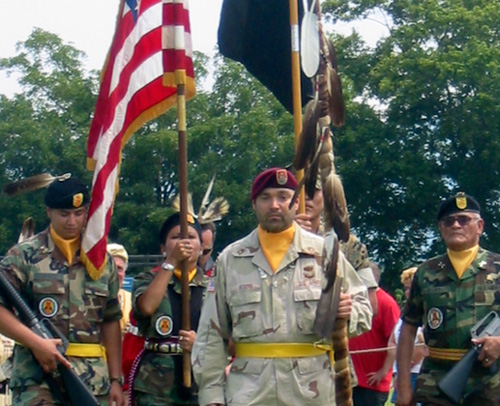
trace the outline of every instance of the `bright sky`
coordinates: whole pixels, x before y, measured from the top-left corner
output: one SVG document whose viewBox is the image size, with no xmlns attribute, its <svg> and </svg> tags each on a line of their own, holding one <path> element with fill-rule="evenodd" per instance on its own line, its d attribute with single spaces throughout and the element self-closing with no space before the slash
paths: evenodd
<svg viewBox="0 0 500 406">
<path fill-rule="evenodd" d="M 35 26 L 60 36 L 63 41 L 71 44 L 87 54 L 86 67 L 90 69 L 101 69 L 113 35 L 120 0 L 4 0 L 0 17 L 0 58 L 14 56 L 16 43 L 26 40 Z M 193 48 L 204 53 L 210 54 L 216 45 L 216 38 L 222 0 L 189 0 Z M 358 28 L 365 36 L 367 42 L 373 45 L 376 39 L 387 33 L 385 28 L 377 22 L 366 20 Z M 14 76 L 8 79 L 2 71 L 0 75 L 0 93 L 10 96 L 19 90 L 16 85 Z M 346 34 L 350 32 L 351 28 L 344 25 L 334 27 Z"/>
</svg>

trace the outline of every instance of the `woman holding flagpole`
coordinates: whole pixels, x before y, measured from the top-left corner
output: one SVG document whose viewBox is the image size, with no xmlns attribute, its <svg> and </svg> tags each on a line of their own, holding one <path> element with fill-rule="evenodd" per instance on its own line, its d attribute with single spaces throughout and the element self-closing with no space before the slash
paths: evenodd
<svg viewBox="0 0 500 406">
<path fill-rule="evenodd" d="M 164 222 L 160 231 L 160 245 L 164 258 L 163 263 L 152 270 L 141 273 L 135 278 L 133 289 L 133 314 L 137 322 L 140 333 L 146 338 L 145 346 L 134 362 L 129 379 L 130 385 L 130 404 L 140 406 L 197 405 L 197 388 L 194 383 L 188 389 L 183 382 L 183 367 L 182 356 L 183 352 L 190 352 L 195 338 L 206 284 L 203 270 L 197 264 L 201 251 L 201 226 L 193 216 L 188 215 L 188 238 L 181 238 L 180 213 L 174 213 Z M 190 319 L 191 331 L 181 330 L 182 301 L 181 296 L 181 270 L 183 261 L 187 262 L 187 269 L 189 273 L 189 291 Z"/>
</svg>

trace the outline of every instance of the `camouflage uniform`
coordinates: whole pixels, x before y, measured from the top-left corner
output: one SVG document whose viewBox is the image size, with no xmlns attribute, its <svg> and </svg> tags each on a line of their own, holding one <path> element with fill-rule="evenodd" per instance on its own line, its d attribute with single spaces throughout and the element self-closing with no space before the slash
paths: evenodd
<svg viewBox="0 0 500 406">
<path fill-rule="evenodd" d="M 323 239 L 296 226 L 293 242 L 277 270 L 273 272 L 260 246 L 257 230 L 226 248 L 218 259 L 215 274 L 208 286 L 206 299 L 192 356 L 193 370 L 196 380 L 200 387 L 199 399 L 202 406 L 212 402 L 235 406 L 270 405 L 334 405 L 334 374 L 327 354 L 294 358 L 235 358 L 226 382 L 223 371 L 227 363 L 226 344 L 230 336 L 236 344 L 237 352 L 239 343 L 316 343 L 319 339 L 312 331 L 317 305 L 324 280 L 321 265 Z M 371 328 L 371 310 L 367 297 L 366 289 L 350 265 L 340 252 L 338 272 L 345 277 L 344 291 L 353 294 L 353 308 L 349 325 L 349 335 L 356 335 Z"/>
<path fill-rule="evenodd" d="M 138 406 L 145 405 L 151 406 L 184 405 L 198 405 L 196 393 L 197 388 L 193 381 L 191 391 L 182 385 L 182 358 L 180 350 L 171 354 L 146 350 L 143 354 L 134 381 L 135 398 Z M 141 335 L 147 338 L 148 342 L 164 342 L 173 343 L 174 347 L 178 350 L 178 334 L 182 324 L 181 285 L 177 278 L 173 277 L 163 298 L 155 314 L 151 317 L 144 316 L 138 309 L 136 304 L 138 296 L 144 293 L 155 277 L 159 267 L 151 271 L 143 272 L 134 279 L 133 292 L 133 315 L 137 322 Z M 202 269 L 198 268 L 195 276 L 190 283 L 190 325 L 192 330 L 197 330 L 206 283 L 205 277 Z M 162 322 L 166 329 L 162 331 Z"/>
<path fill-rule="evenodd" d="M 121 320 L 121 313 L 117 295 L 119 285 L 116 271 L 113 263 L 110 259 L 101 279 L 95 281 L 91 279 L 82 263 L 76 258 L 70 267 L 52 240 L 48 229 L 11 248 L 0 264 L 4 272 L 39 318 L 47 317 L 71 343 L 101 344 L 101 334 L 100 327 L 102 323 Z M 14 404 L 47 404 L 37 402 L 44 398 L 50 398 L 47 385 L 43 378 L 43 371 L 29 349 L 23 346 L 15 345 L 13 371 L 10 385 L 14 392 Z M 104 405 L 110 389 L 107 364 L 105 358 L 68 357 L 73 369 L 82 379 L 97 397 L 101 396 Z M 0 304 L 5 305 L 4 299 L 0 297 Z"/>
<path fill-rule="evenodd" d="M 430 354 L 424 361 L 417 383 L 416 392 L 417 401 L 425 402 L 432 398 L 432 402 L 440 401 L 435 404 L 452 405 L 438 391 L 436 384 L 457 361 L 443 360 L 438 356 L 433 356 L 433 349 L 456 349 L 465 351 L 471 348 L 470 328 L 491 311 L 500 311 L 500 255 L 479 248 L 476 258 L 459 280 L 446 254 L 428 260 L 419 267 L 414 278 L 409 299 L 403 312 L 403 321 L 415 326 L 424 325 L 425 335 Z M 498 373 L 475 395 L 467 399 L 466 405 L 498 405 L 500 397 L 500 373 Z M 471 374 L 465 393 L 482 381 L 490 377 L 484 367 L 478 365 Z"/>
</svg>

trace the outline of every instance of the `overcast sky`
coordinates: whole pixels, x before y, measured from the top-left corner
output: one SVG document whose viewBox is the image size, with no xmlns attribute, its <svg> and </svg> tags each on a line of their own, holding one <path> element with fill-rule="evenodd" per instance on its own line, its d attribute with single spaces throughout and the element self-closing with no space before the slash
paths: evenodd
<svg viewBox="0 0 500 406">
<path fill-rule="evenodd" d="M 0 13 L 0 58 L 15 56 L 15 43 L 26 40 L 31 33 L 34 27 L 39 27 L 61 37 L 63 41 L 71 44 L 87 54 L 86 67 L 90 69 L 101 69 L 113 35 L 120 0 L 2 0 L 2 13 Z M 222 0 L 189 0 L 193 48 L 208 54 L 212 52 L 216 44 L 216 37 Z M 381 24 L 368 20 L 357 26 L 358 30 L 365 34 L 365 39 L 373 45 L 375 40 L 384 34 L 385 29 Z M 7 79 L 4 73 L 0 73 L 0 93 L 10 95 L 15 91 L 20 91 L 15 85 L 15 78 Z M 352 28 L 344 25 L 338 25 L 334 28 L 344 33 L 350 32 Z"/>
</svg>

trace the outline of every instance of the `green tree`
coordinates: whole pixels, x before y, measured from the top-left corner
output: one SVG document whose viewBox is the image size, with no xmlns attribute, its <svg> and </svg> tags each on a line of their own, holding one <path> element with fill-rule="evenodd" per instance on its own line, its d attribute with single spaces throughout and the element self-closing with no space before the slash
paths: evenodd
<svg viewBox="0 0 500 406">
<path fill-rule="evenodd" d="M 439 201 L 457 191 L 464 190 L 478 198 L 482 204 L 487 225 L 484 246 L 495 249 L 500 241 L 498 205 L 500 158 L 499 130 L 500 122 L 498 100 L 500 89 L 499 53 L 500 3 L 476 0 L 469 1 L 326 0 L 323 5 L 324 14 L 332 21 L 352 21 L 368 17 L 376 11 L 384 13 L 389 35 L 379 40 L 374 50 L 367 47 L 356 33 L 346 38 L 335 38 L 348 99 L 348 121 L 336 142 L 340 171 L 344 178 L 353 224 L 375 259 L 385 266 L 393 286 L 398 286 L 398 273 L 405 267 L 443 250 L 443 245 L 438 242 L 435 218 Z"/>
</svg>

